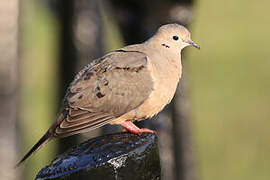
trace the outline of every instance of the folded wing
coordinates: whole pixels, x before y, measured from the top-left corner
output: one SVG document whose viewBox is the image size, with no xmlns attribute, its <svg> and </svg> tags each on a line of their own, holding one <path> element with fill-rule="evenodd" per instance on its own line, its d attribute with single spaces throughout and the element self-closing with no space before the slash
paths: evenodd
<svg viewBox="0 0 270 180">
<path fill-rule="evenodd" d="M 94 129 L 109 123 L 113 120 L 141 105 L 149 96 L 153 88 L 153 84 L 151 75 L 147 67 L 147 56 L 141 52 L 118 50 L 107 55 L 87 66 L 75 77 L 68 90 L 63 103 L 63 108 L 58 118 L 52 128 L 54 137 L 64 137 Z"/>
</svg>

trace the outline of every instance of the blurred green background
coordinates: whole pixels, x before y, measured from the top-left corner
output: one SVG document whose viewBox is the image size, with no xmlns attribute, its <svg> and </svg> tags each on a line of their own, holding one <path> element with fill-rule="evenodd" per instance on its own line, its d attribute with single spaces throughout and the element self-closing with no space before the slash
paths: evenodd
<svg viewBox="0 0 270 180">
<path fill-rule="evenodd" d="M 44 134 L 56 117 L 56 109 L 58 109 L 56 101 L 57 91 L 58 86 L 57 82 L 58 78 L 57 73 L 58 62 L 57 59 L 59 51 L 57 41 L 59 26 L 50 13 L 35 1 L 31 0 L 32 1 L 22 1 L 21 6 L 21 24 L 20 47 L 21 51 L 20 70 L 20 80 L 21 82 L 19 124 L 22 136 L 19 138 L 22 148 L 20 157 Z M 22 175 L 22 179 L 33 179 L 42 166 L 41 162 L 47 164 L 55 157 L 57 141 L 53 141 L 41 149 L 38 156 L 34 156 L 25 163 Z"/>
<path fill-rule="evenodd" d="M 270 178 L 270 146 L 269 141 L 270 133 L 269 129 L 270 123 L 270 73 L 269 69 L 270 65 L 269 37 L 270 27 L 270 13 L 268 9 L 270 1 L 246 1 L 242 0 L 234 1 L 233 0 L 225 1 L 202 0 L 197 2 L 194 12 L 195 14 L 194 20 L 191 30 L 193 33 L 193 38 L 199 41 L 202 47 L 200 53 L 195 52 L 190 49 L 187 56 L 188 66 L 188 70 L 190 74 L 190 96 L 192 104 L 192 131 L 194 139 L 196 143 L 196 155 L 199 161 L 199 173 L 202 179 L 243 179 L 241 180 L 255 179 L 265 180 Z"/>
<path fill-rule="evenodd" d="M 270 1 L 264 0 L 259 1 L 233 0 L 222 1 L 208 0 L 197 0 L 194 5 L 191 24 L 189 28 L 192 33 L 192 39 L 202 47 L 200 51 L 190 48 L 185 49 L 184 63 L 187 74 L 188 88 L 188 96 L 191 106 L 191 132 L 194 156 L 198 179 L 205 180 L 210 180 L 214 179 L 223 180 L 233 179 L 238 180 L 268 180 L 270 176 L 270 145 L 269 141 L 270 133 L 269 129 L 270 125 L 270 70 L 270 53 L 269 49 L 270 15 L 269 9 Z M 23 136 L 20 143 L 22 147 L 21 153 L 26 152 L 41 136 L 47 129 L 56 116 L 58 106 L 55 102 L 58 85 L 58 61 L 59 51 L 58 47 L 59 25 L 54 16 L 39 1 L 30 0 L 21 2 L 20 53 L 20 72 L 21 88 L 19 122 Z M 44 147 L 24 164 L 23 179 L 32 179 L 39 170 L 56 156 L 55 146 L 59 140 L 50 143 Z M 119 47 L 122 43 L 121 37 L 115 37 L 115 33 L 119 34 L 117 28 L 109 29 L 104 29 L 105 42 L 109 39 L 107 50 Z M 102 22 L 108 26 L 116 25 L 107 20 L 105 14 Z"/>
</svg>

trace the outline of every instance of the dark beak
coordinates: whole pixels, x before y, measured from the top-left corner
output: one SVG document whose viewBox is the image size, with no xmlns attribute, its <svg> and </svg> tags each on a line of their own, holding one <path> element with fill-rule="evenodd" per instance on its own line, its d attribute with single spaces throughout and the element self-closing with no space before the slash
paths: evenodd
<svg viewBox="0 0 270 180">
<path fill-rule="evenodd" d="M 187 43 L 194 47 L 198 49 L 200 49 L 200 46 L 191 40 L 187 40 L 186 43 Z"/>
</svg>

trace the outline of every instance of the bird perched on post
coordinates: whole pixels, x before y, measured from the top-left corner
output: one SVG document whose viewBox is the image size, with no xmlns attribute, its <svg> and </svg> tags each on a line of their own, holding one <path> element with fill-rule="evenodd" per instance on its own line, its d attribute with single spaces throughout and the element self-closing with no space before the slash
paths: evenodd
<svg viewBox="0 0 270 180">
<path fill-rule="evenodd" d="M 128 131 L 132 133 L 141 133 L 146 132 L 151 133 L 154 131 L 147 129 L 140 129 L 131 122 L 137 120 L 141 120 L 152 117 L 163 109 L 172 99 L 175 93 L 182 72 L 181 57 L 181 50 L 185 47 L 190 45 L 199 49 L 200 47 L 191 40 L 190 33 L 185 27 L 177 24 L 168 24 L 160 27 L 154 36 L 140 44 L 130 45 L 114 51 L 96 60 L 84 67 L 76 76 L 68 88 L 58 115 L 55 121 L 43 136 L 22 159 L 17 165 L 19 165 L 43 145 L 54 138 L 70 136 L 76 134 L 92 130 L 107 124 L 117 124 L 121 125 Z"/>
</svg>

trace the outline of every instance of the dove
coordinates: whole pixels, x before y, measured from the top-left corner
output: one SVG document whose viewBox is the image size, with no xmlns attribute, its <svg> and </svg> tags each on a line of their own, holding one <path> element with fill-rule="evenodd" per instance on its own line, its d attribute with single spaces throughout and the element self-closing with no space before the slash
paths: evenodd
<svg viewBox="0 0 270 180">
<path fill-rule="evenodd" d="M 111 52 L 98 59 L 94 60 L 83 68 L 75 77 L 69 86 L 55 121 L 47 131 L 41 138 L 19 162 L 16 166 L 18 166 L 44 145 L 52 139 L 65 137 L 80 133 L 86 132 L 108 124 L 122 125 L 126 131 L 133 133 L 154 133 L 149 129 L 140 129 L 132 122 L 150 118 L 158 113 L 172 100 L 182 73 L 181 56 L 182 49 L 190 45 L 200 49 L 200 46 L 191 40 L 191 34 L 185 27 L 177 24 L 168 24 L 160 27 L 154 35 L 149 39 L 141 44 L 129 45 Z"/>
</svg>

